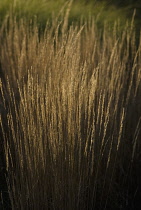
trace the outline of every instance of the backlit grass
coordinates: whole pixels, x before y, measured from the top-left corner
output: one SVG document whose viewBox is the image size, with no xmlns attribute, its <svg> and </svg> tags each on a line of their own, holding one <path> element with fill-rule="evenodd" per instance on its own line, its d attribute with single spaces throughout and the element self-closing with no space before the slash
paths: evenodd
<svg viewBox="0 0 141 210">
<path fill-rule="evenodd" d="M 5 159 L 5 165 L 7 173 L 8 190 L 12 209 L 58 209 L 62 210 L 91 209 L 124 209 L 129 205 L 135 207 L 135 194 L 139 196 L 139 177 L 141 173 L 138 164 L 140 157 L 140 149 L 141 103 L 140 99 L 141 89 L 141 45 L 135 45 L 135 35 L 132 24 L 128 24 L 120 36 L 116 24 L 112 32 L 105 24 L 100 33 L 93 18 L 81 25 L 68 27 L 67 13 L 62 22 L 52 20 L 52 26 L 48 23 L 44 32 L 39 34 L 36 20 L 32 22 L 21 19 L 17 21 L 15 17 L 8 17 L 1 29 L 0 40 L 0 61 L 3 74 L 0 85 L 2 106 L 0 126 L 1 130 L 1 142 Z"/>
</svg>

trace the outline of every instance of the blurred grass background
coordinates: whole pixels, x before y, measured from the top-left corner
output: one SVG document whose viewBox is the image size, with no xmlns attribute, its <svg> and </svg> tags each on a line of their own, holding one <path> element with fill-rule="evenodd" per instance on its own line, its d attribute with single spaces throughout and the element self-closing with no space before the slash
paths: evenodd
<svg viewBox="0 0 141 210">
<path fill-rule="evenodd" d="M 136 29 L 139 33 L 141 21 L 141 6 L 138 0 L 123 0 L 125 1 L 119 0 L 73 0 L 71 10 L 69 16 L 69 23 L 78 23 L 89 18 L 90 16 L 94 16 L 96 21 L 99 28 L 101 28 L 106 21 L 112 28 L 115 22 L 115 21 L 120 22 L 120 30 L 123 30 L 127 21 L 130 21 L 133 15 L 134 10 L 136 10 L 135 22 Z M 63 0 L 25 0 L 27 1 L 21 0 L 0 0 L 0 25 L 7 14 L 8 14 L 10 10 L 20 18 L 20 17 L 28 19 L 33 19 L 36 15 L 40 27 L 45 26 L 47 20 L 52 18 L 52 16 L 55 17 L 59 16 L 60 21 L 61 20 L 61 16 L 60 12 L 63 7 L 65 8 L 66 3 L 71 1 Z M 63 10 L 65 13 L 65 9 Z"/>
</svg>

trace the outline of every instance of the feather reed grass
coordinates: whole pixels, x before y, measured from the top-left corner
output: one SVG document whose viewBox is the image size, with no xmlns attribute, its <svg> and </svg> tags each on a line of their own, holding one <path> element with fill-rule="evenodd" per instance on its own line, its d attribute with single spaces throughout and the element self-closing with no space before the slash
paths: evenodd
<svg viewBox="0 0 141 210">
<path fill-rule="evenodd" d="M 138 177 L 141 173 L 138 169 L 138 162 L 140 158 L 141 118 L 141 102 L 140 98 L 141 90 L 141 41 L 137 47 L 135 43 L 135 34 L 132 26 L 128 24 L 121 36 L 117 35 L 117 28 L 116 23 L 113 31 L 108 31 L 107 25 L 100 33 L 93 19 L 80 26 L 67 26 L 67 19 L 51 26 L 47 23 L 44 33 L 40 34 L 35 21 L 16 20 L 16 16 L 8 19 L 1 28 L 0 41 L 0 56 L 1 68 L 4 75 L 1 79 L 1 100 L 3 111 L 1 111 L 1 142 L 5 159 L 6 177 L 11 205 L 11 209 L 56 209 L 60 210 L 95 209 L 123 209 L 134 204 L 134 196 L 139 187 L 138 178 L 133 180 L 134 174 Z"/>
</svg>

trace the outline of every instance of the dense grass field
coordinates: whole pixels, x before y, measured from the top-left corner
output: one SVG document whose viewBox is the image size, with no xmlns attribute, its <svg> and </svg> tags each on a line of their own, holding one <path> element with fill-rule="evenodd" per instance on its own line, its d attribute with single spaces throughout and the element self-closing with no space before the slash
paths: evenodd
<svg viewBox="0 0 141 210">
<path fill-rule="evenodd" d="M 141 104 L 141 40 L 138 34 L 138 42 L 136 42 L 136 34 L 133 21 L 127 22 L 122 31 L 117 20 L 112 26 L 105 22 L 100 30 L 95 17 L 84 18 L 82 22 L 70 24 L 69 20 L 70 4 L 60 14 L 49 19 L 41 30 L 37 17 L 33 18 L 23 18 L 12 12 L 7 14 L 1 23 L 0 32 L 0 168 L 0 209 L 24 209 L 67 210 L 117 210 L 134 210 L 140 208 L 141 188 Z"/>
</svg>

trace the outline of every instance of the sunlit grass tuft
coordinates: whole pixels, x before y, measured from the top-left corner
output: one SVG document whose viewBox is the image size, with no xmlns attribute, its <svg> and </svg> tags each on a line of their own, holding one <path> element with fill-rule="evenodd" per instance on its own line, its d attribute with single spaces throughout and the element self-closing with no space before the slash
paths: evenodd
<svg viewBox="0 0 141 210">
<path fill-rule="evenodd" d="M 3 102 L 5 111 L 1 113 L 1 140 L 4 144 L 4 150 L 8 184 L 8 188 L 12 209 L 71 209 L 109 209 L 127 205 L 136 191 L 137 184 L 136 182 L 133 190 L 132 178 L 133 168 L 137 169 L 136 176 L 139 176 L 136 165 L 139 158 L 140 139 L 141 103 L 139 96 L 141 92 L 141 45 L 136 46 L 133 28 L 128 25 L 120 36 L 117 35 L 116 24 L 112 33 L 105 26 L 100 34 L 93 18 L 84 25 L 67 27 L 68 20 L 67 13 L 63 22 L 58 23 L 54 21 L 51 28 L 47 23 L 44 33 L 40 34 L 36 22 L 29 22 L 21 19 L 17 22 L 16 17 L 8 19 L 1 31 L 0 50 L 0 57 L 1 67 L 4 75 L 1 79 L 1 98 Z"/>
</svg>

